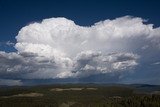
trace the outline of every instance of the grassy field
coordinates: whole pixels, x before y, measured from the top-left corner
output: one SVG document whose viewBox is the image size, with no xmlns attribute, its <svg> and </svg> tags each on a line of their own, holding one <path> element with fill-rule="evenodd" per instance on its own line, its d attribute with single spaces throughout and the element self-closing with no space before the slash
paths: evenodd
<svg viewBox="0 0 160 107">
<path fill-rule="evenodd" d="M 142 85 L 112 85 L 84 84 L 67 84 L 63 85 L 57 84 L 59 85 L 54 84 L 56 85 L 39 86 L 25 87 L 1 87 L 0 90 L 0 107 L 160 107 L 160 86 Z"/>
</svg>

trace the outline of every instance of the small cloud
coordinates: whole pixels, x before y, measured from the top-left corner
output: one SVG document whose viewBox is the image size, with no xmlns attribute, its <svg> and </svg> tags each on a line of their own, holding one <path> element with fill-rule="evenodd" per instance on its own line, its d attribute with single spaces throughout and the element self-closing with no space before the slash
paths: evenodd
<svg viewBox="0 0 160 107">
<path fill-rule="evenodd" d="M 7 40 L 6 45 L 10 46 L 14 46 L 16 44 L 10 41 L 8 41 Z"/>
<path fill-rule="evenodd" d="M 151 65 L 160 65 L 160 62 L 156 62 Z"/>
<path fill-rule="evenodd" d="M 0 44 L 0 46 L 14 46 L 16 44 L 10 41 L 1 41 Z"/>
<path fill-rule="evenodd" d="M 148 48 L 150 46 L 146 45 L 144 46 L 140 49 L 144 50 Z"/>
</svg>

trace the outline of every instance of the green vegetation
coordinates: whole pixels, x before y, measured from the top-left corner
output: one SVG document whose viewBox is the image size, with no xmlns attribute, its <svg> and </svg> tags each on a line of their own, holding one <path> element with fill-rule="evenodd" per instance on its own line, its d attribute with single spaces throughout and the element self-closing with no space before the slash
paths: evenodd
<svg viewBox="0 0 160 107">
<path fill-rule="evenodd" d="M 68 84 L 64 85 L 53 85 L 43 86 L 23 87 L 6 87 L 0 88 L 0 107 L 160 107 L 160 100 L 159 87 L 141 87 L 126 85 L 109 85 L 111 86 L 105 85 L 85 84 Z M 150 88 L 151 90 L 147 90 Z"/>
</svg>

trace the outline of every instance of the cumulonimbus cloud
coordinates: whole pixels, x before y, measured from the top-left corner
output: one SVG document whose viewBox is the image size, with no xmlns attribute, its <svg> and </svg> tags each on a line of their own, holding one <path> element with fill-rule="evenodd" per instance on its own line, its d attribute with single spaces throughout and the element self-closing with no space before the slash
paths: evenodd
<svg viewBox="0 0 160 107">
<path fill-rule="evenodd" d="M 21 29 L 16 37 L 17 41 L 15 47 L 17 50 L 17 52 L 8 53 L 4 52 L 0 52 L 0 60 L 1 58 L 0 67 L 0 74 L 2 78 L 8 78 L 43 79 L 66 78 L 78 78 L 85 77 L 93 75 L 101 74 L 114 73 L 119 73 L 123 75 L 123 71 L 129 71 L 135 68 L 144 63 L 157 62 L 156 58 L 151 58 L 152 55 L 159 57 L 158 53 L 160 52 L 160 28 L 153 28 L 153 24 L 144 24 L 145 20 L 137 17 L 125 16 L 111 20 L 107 20 L 98 22 L 91 26 L 86 27 L 77 25 L 71 20 L 64 18 L 55 18 L 45 19 L 40 23 L 35 22 L 26 26 Z"/>
</svg>

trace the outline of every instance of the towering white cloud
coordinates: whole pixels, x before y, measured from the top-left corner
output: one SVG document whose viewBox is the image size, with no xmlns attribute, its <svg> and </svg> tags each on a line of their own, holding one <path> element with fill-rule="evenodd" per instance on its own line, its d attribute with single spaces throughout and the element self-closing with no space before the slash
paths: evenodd
<svg viewBox="0 0 160 107">
<path fill-rule="evenodd" d="M 133 45 L 133 44 L 128 43 L 129 41 L 128 40 L 136 39 L 140 38 L 143 39 L 152 38 L 159 34 L 158 33 L 157 29 L 153 29 L 153 25 L 151 24 L 147 25 L 143 24 L 143 20 L 140 18 L 134 18 L 127 16 L 125 17 L 118 18 L 114 20 L 106 20 L 102 22 L 99 22 L 90 27 L 84 27 L 76 25 L 73 21 L 63 18 L 56 18 L 46 19 L 44 20 L 40 23 L 34 23 L 22 28 L 19 32 L 18 36 L 16 37 L 18 42 L 16 45 L 16 49 L 20 52 L 31 52 L 46 56 L 53 56 L 59 54 L 61 58 L 64 55 L 68 57 L 75 57 L 77 53 L 79 53 L 82 51 L 94 50 L 98 51 L 97 50 L 110 53 L 112 51 L 125 51 Z"/>
<path fill-rule="evenodd" d="M 124 71 L 129 71 L 140 66 L 145 63 L 153 63 L 158 62 L 157 57 L 160 57 L 158 53 L 160 52 L 160 28 L 153 28 L 153 24 L 144 24 L 145 20 L 141 18 L 135 17 L 126 16 L 110 20 L 101 21 L 89 27 L 86 27 L 77 25 L 72 21 L 65 18 L 55 18 L 45 19 L 40 23 L 33 23 L 26 26 L 21 29 L 16 37 L 17 41 L 15 47 L 17 50 L 17 52 L 10 53 L 0 52 L 0 60 L 1 58 L 0 67 L 0 74 L 2 78 L 12 78 L 35 79 L 43 79 L 66 78 L 78 78 L 90 76 L 99 74 L 118 73 L 122 76 Z M 153 54 L 157 58 L 152 58 Z"/>
</svg>

